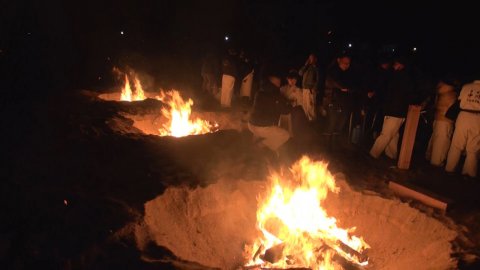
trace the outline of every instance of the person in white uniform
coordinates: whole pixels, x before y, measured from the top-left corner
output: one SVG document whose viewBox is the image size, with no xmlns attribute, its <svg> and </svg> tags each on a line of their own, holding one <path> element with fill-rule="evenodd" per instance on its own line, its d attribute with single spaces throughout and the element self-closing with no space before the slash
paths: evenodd
<svg viewBox="0 0 480 270">
<path fill-rule="evenodd" d="M 445 169 L 448 172 L 454 172 L 459 162 L 462 151 L 466 151 L 466 157 L 463 165 L 462 174 L 471 177 L 476 177 L 478 169 L 477 167 L 480 148 L 480 80 L 476 80 L 472 83 L 467 84 L 462 87 L 459 97 L 460 105 L 460 111 L 457 118 L 451 146 L 448 153 L 447 162 Z"/>
<path fill-rule="evenodd" d="M 427 148 L 426 159 L 429 160 L 432 165 L 437 166 L 443 166 L 446 159 L 451 142 L 454 126 L 454 121 L 446 117 L 445 114 L 450 106 L 454 104 L 457 97 L 457 93 L 455 89 L 455 84 L 454 80 L 444 79 L 439 82 L 437 86 L 437 91 L 434 108 L 435 112 L 435 118 L 433 124 L 433 131 Z"/>
<path fill-rule="evenodd" d="M 224 58 L 222 62 L 222 70 L 223 74 L 222 77 L 221 94 L 220 103 L 223 108 L 230 108 L 234 91 L 235 82 L 237 75 L 237 59 L 236 51 L 232 48 L 230 48 L 227 55 Z"/>
</svg>

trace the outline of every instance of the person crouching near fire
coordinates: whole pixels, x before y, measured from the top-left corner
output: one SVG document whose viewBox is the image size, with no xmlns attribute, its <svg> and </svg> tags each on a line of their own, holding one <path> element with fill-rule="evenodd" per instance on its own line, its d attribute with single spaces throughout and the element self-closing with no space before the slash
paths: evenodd
<svg viewBox="0 0 480 270">
<path fill-rule="evenodd" d="M 450 173 L 454 172 L 460 158 L 462 151 L 466 150 L 466 156 L 463 167 L 462 174 L 468 177 L 476 178 L 478 169 L 477 167 L 478 159 L 480 152 L 480 80 L 476 80 L 472 83 L 467 84 L 462 87 L 459 97 L 460 105 L 460 111 L 457 118 L 451 146 L 449 150 L 445 170 Z"/>
<path fill-rule="evenodd" d="M 278 126 L 280 115 L 290 113 L 291 107 L 287 99 L 280 93 L 281 79 L 277 72 L 271 70 L 267 70 L 263 73 L 266 75 L 262 86 L 255 96 L 253 106 L 248 125 L 249 130 L 257 137 L 262 140 L 261 143 L 279 155 L 279 149 L 289 140 L 290 136 L 288 131 Z"/>
</svg>

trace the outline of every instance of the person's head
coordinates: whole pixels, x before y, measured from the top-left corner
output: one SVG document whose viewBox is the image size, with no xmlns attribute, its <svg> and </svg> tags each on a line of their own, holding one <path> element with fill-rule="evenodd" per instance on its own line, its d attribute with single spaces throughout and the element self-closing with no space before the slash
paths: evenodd
<svg viewBox="0 0 480 270">
<path fill-rule="evenodd" d="M 235 48 L 231 47 L 229 47 L 228 50 L 228 54 L 232 56 L 238 55 L 237 54 L 237 52 Z"/>
<path fill-rule="evenodd" d="M 406 66 L 407 65 L 407 61 L 406 57 L 400 56 L 396 57 L 395 58 L 393 61 L 393 63 L 392 67 L 394 71 L 399 71 L 403 70 Z"/>
<path fill-rule="evenodd" d="M 349 69 L 351 64 L 351 57 L 347 55 L 342 55 L 338 57 L 336 59 L 338 67 L 343 71 L 345 71 Z"/>
<path fill-rule="evenodd" d="M 378 67 L 379 67 L 384 70 L 386 70 L 390 69 L 392 65 L 391 60 L 387 57 L 380 57 L 378 60 Z"/>
<path fill-rule="evenodd" d="M 392 63 L 392 67 L 394 71 L 400 71 L 411 66 L 412 55 L 404 50 L 399 49 L 399 52 L 395 55 L 393 56 Z"/>
<path fill-rule="evenodd" d="M 292 86 L 296 85 L 296 84 L 298 80 L 297 72 L 295 71 L 290 71 L 286 78 L 287 78 L 288 85 Z"/>
<path fill-rule="evenodd" d="M 275 86 L 279 88 L 281 85 L 281 80 L 280 76 L 273 74 L 268 76 L 268 80 Z"/>
<path fill-rule="evenodd" d="M 460 87 L 461 83 L 457 75 L 453 73 L 446 73 L 440 80 L 440 82 L 451 86 L 455 88 L 456 89 Z"/>
</svg>

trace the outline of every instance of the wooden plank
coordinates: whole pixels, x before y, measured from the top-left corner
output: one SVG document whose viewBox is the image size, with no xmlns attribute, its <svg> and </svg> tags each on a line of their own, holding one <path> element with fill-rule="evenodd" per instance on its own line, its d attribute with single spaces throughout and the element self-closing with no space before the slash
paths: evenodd
<svg viewBox="0 0 480 270">
<path fill-rule="evenodd" d="M 406 121 L 404 131 L 401 147 L 397 168 L 402 169 L 409 169 L 412 154 L 419 120 L 421 107 L 416 105 L 410 105 L 409 107 Z"/>
<path fill-rule="evenodd" d="M 400 196 L 410 198 L 418 201 L 424 204 L 441 210 L 446 211 L 449 203 L 451 203 L 451 199 L 443 198 L 433 193 L 420 188 L 413 185 L 404 183 L 400 184 L 391 180 L 389 183 L 389 187 L 392 191 Z"/>
</svg>

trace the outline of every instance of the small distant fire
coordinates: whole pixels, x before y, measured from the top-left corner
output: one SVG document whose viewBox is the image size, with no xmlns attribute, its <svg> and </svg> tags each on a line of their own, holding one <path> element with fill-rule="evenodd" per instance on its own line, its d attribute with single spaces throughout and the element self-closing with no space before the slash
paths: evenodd
<svg viewBox="0 0 480 270">
<path fill-rule="evenodd" d="M 167 104 L 169 108 L 163 108 L 162 113 L 169 121 L 161 126 L 163 127 L 159 129 L 160 136 L 168 136 L 181 137 L 191 135 L 195 135 L 204 134 L 216 131 L 218 128 L 218 124 L 197 118 L 193 118 L 191 115 L 191 107 L 193 104 L 193 100 L 189 98 L 187 101 L 184 101 L 179 92 L 175 90 L 164 92 L 162 90 L 158 99 Z"/>
<path fill-rule="evenodd" d="M 337 220 L 333 217 L 329 217 L 326 211 L 321 205 L 329 192 L 339 193 L 339 189 L 336 185 L 333 177 L 327 169 L 327 164 L 322 162 L 315 162 L 307 157 L 304 157 L 292 166 L 288 175 L 275 174 L 270 177 L 272 185 L 266 197 L 259 200 L 259 206 L 257 212 L 257 229 L 261 232 L 261 236 L 251 245 L 246 246 L 245 255 L 248 262 L 243 268 L 248 269 L 310 269 L 314 270 L 327 269 L 342 269 L 341 264 L 335 258 L 339 256 L 345 260 L 357 266 L 364 266 L 368 264 L 367 258 L 364 254 L 369 245 L 360 237 L 351 235 L 356 228 L 343 229 L 336 227 Z"/>
<path fill-rule="evenodd" d="M 146 98 L 142 85 L 139 79 L 137 74 L 133 71 L 131 70 L 127 72 L 123 72 L 117 68 L 114 68 L 114 73 L 115 73 L 123 77 L 124 77 L 124 83 L 123 87 L 121 91 L 121 95 L 120 100 L 123 101 L 138 101 L 145 100 Z M 129 81 L 133 81 L 133 89 Z"/>
</svg>

